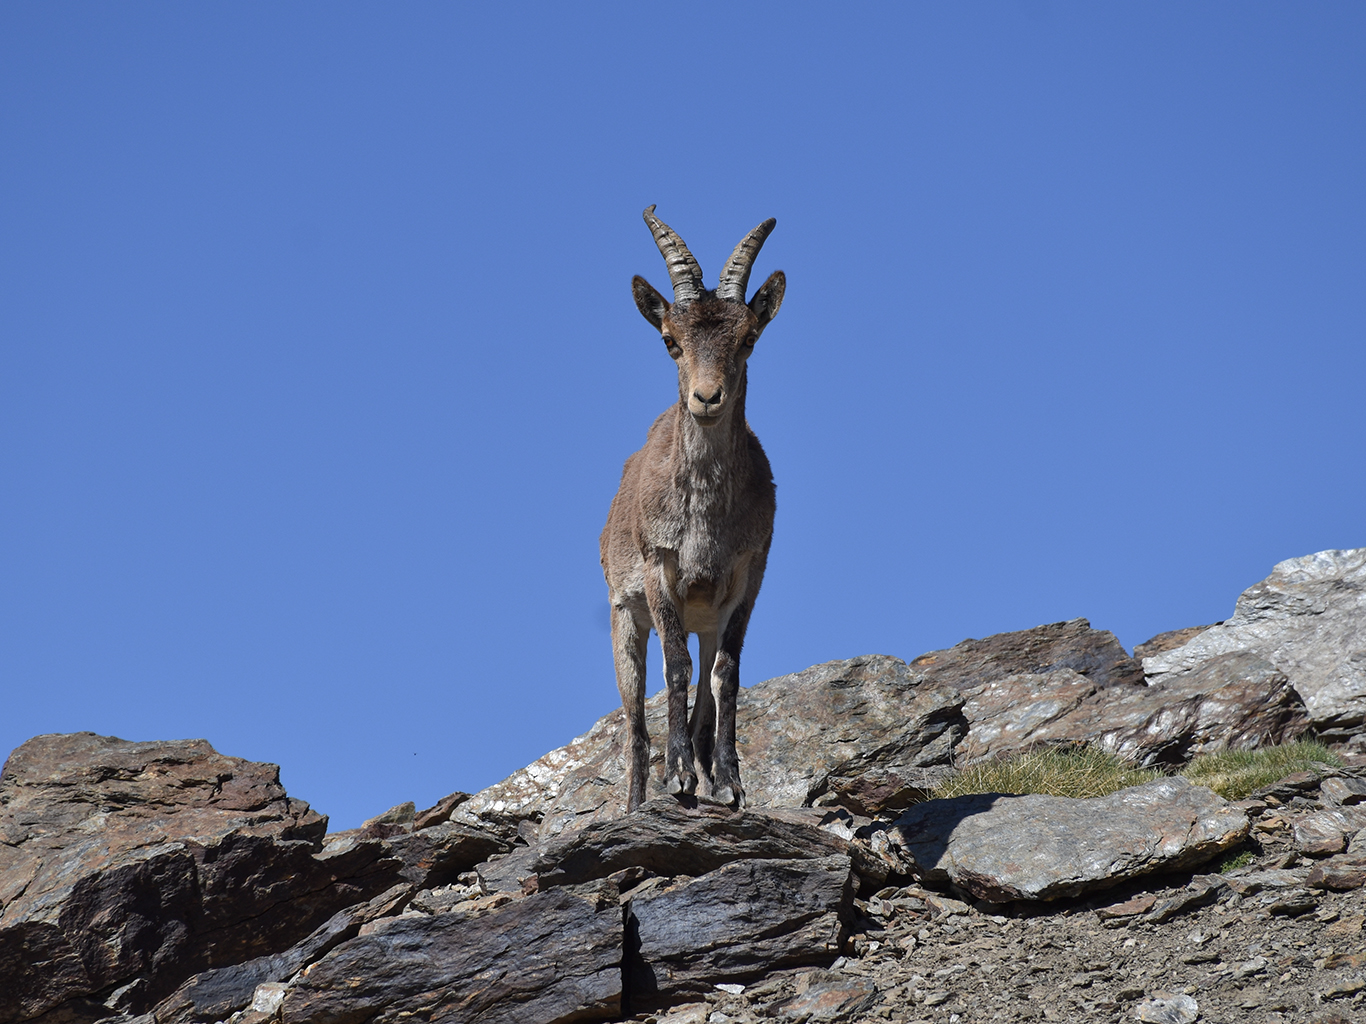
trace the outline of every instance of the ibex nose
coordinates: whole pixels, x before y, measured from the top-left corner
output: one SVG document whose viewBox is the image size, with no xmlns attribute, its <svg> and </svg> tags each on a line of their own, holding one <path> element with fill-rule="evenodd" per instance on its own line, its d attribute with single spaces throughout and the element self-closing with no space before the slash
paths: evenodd
<svg viewBox="0 0 1366 1024">
<path fill-rule="evenodd" d="M 705 405 L 710 405 L 718 403 L 720 401 L 723 389 L 719 384 L 711 395 L 706 395 L 699 389 L 695 389 L 693 393 L 694 398 Z"/>
</svg>

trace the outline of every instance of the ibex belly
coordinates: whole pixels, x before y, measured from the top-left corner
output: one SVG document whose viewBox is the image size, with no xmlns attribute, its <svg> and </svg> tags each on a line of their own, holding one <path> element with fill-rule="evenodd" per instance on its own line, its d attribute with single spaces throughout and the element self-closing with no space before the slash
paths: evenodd
<svg viewBox="0 0 1366 1024">
<path fill-rule="evenodd" d="M 738 557 L 727 573 L 691 579 L 682 597 L 682 615 L 685 630 L 690 633 L 717 633 L 744 596 L 751 556 L 748 552 Z"/>
<path fill-rule="evenodd" d="M 718 607 L 715 601 L 717 586 L 712 580 L 695 582 L 689 585 L 684 599 L 683 616 L 685 630 L 690 633 L 716 633 L 718 622 Z"/>
</svg>

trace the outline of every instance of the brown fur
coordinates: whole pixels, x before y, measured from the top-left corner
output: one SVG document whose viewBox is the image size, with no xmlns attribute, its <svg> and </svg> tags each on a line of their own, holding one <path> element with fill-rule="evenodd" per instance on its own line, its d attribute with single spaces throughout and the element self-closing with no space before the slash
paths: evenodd
<svg viewBox="0 0 1366 1024">
<path fill-rule="evenodd" d="M 748 303 L 721 299 L 706 291 L 693 301 L 671 304 L 641 277 L 632 281 L 638 309 L 660 332 L 679 370 L 679 402 L 656 418 L 643 448 L 628 459 L 601 538 L 602 564 L 609 589 L 616 674 L 630 734 L 627 809 L 633 809 L 645 799 L 650 743 L 644 720 L 646 648 L 650 628 L 657 630 L 663 648 L 668 696 L 669 734 L 666 755 L 666 785 L 673 794 L 692 794 L 697 790 L 699 768 L 713 798 L 743 808 L 745 800 L 735 747 L 735 707 L 739 684 L 739 661 L 749 618 L 762 582 L 772 535 L 776 493 L 768 460 L 744 416 L 748 359 L 758 338 L 781 304 L 786 278 L 775 271 Z M 688 722 L 688 690 L 692 676 L 687 633 L 697 633 L 701 667 L 692 718 Z"/>
</svg>

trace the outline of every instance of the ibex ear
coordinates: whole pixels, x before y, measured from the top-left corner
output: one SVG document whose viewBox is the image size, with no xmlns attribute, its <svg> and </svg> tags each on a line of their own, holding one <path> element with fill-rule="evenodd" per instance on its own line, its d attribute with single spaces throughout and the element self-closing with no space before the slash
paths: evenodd
<svg viewBox="0 0 1366 1024">
<path fill-rule="evenodd" d="M 785 274 L 779 270 L 772 273 L 748 303 L 748 307 L 758 319 L 760 331 L 775 317 L 781 305 L 785 290 Z"/>
<path fill-rule="evenodd" d="M 657 330 L 661 328 L 663 319 L 670 307 L 670 303 L 651 285 L 643 278 L 637 275 L 633 277 L 632 284 L 633 297 L 640 312 Z"/>
</svg>

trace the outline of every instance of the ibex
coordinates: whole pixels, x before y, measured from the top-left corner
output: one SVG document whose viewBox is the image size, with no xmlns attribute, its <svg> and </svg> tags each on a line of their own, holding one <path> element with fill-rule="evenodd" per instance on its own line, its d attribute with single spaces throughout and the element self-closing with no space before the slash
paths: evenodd
<svg viewBox="0 0 1366 1024">
<path fill-rule="evenodd" d="M 664 650 L 668 720 L 665 781 L 670 794 L 695 794 L 700 767 L 715 801 L 744 808 L 735 736 L 740 654 L 752 610 L 765 570 L 775 511 L 775 490 L 769 462 L 745 419 L 747 361 L 758 338 L 778 310 L 786 288 L 783 271 L 775 271 L 747 303 L 745 297 L 752 264 L 777 220 L 766 220 L 745 236 L 725 263 L 715 291 L 705 289 L 701 269 L 681 238 L 657 217 L 651 205 L 643 215 L 666 262 L 674 293 L 672 304 L 640 276 L 633 277 L 632 292 L 639 311 L 660 334 L 678 370 L 679 402 L 655 419 L 643 448 L 628 459 L 601 538 L 601 559 L 609 590 L 615 669 L 629 730 L 628 811 L 645 800 L 650 744 L 644 713 L 647 639 L 653 626 Z M 701 666 L 691 723 L 688 719 L 688 692 L 692 674 L 687 634 L 697 633 Z"/>
</svg>

